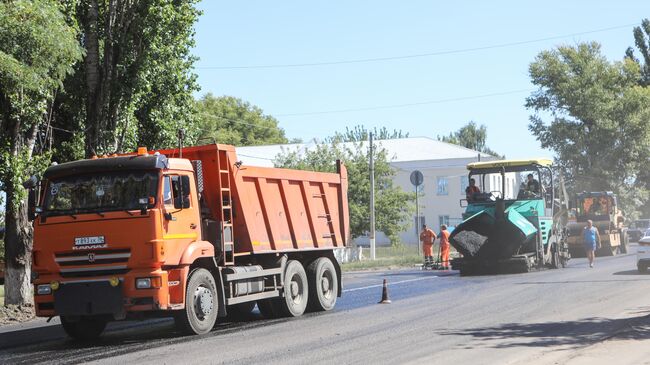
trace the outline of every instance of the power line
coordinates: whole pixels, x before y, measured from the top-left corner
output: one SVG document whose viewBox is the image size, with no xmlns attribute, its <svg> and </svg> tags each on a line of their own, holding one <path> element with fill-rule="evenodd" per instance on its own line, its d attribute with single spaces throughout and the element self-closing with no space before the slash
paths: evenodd
<svg viewBox="0 0 650 365">
<path fill-rule="evenodd" d="M 348 64 L 391 61 L 398 60 L 428 57 L 463 53 L 502 48 L 510 47 L 572 37 L 626 28 L 639 25 L 637 23 L 616 26 L 581 32 L 522 41 L 497 44 L 485 46 L 451 50 L 431 52 L 416 54 L 383 57 L 367 58 L 344 60 L 315 62 L 286 64 L 250 65 L 220 66 L 207 66 L 195 67 L 196 69 L 213 70 L 253 69 L 269 69 L 288 68 L 311 67 Z"/>
<path fill-rule="evenodd" d="M 354 108 L 333 110 L 297 113 L 275 114 L 275 116 L 280 117 L 303 116 L 310 115 L 329 114 L 350 112 L 375 110 L 399 108 L 433 104 L 476 99 L 520 93 L 527 92 L 531 92 L 535 89 L 522 89 L 510 91 L 486 94 L 470 96 L 444 99 L 412 103 L 399 104 L 375 106 L 368 107 Z"/>
</svg>

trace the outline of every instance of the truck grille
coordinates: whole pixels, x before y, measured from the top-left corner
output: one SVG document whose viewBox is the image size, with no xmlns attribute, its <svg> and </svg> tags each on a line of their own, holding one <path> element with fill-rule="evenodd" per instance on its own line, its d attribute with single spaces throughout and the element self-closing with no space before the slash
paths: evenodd
<svg viewBox="0 0 650 365">
<path fill-rule="evenodd" d="M 118 249 L 114 250 L 99 250 L 80 252 L 60 253 L 55 255 L 55 260 L 58 265 L 62 277 L 86 277 L 125 274 L 124 273 L 128 272 L 127 263 L 131 255 L 130 249 Z"/>
</svg>

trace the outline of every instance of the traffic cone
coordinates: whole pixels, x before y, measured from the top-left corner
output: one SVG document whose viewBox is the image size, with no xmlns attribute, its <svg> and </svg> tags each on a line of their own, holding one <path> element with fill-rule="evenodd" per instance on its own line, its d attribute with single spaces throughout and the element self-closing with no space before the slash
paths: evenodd
<svg viewBox="0 0 650 365">
<path fill-rule="evenodd" d="M 391 302 L 391 300 L 389 298 L 388 292 L 387 281 L 386 279 L 383 279 L 383 283 L 382 296 L 381 301 L 377 303 L 380 304 L 390 304 Z"/>
</svg>

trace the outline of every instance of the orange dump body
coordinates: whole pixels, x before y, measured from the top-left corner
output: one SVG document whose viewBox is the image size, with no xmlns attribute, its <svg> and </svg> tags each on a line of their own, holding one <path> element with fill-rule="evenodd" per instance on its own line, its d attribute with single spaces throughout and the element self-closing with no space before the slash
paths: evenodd
<svg viewBox="0 0 650 365">
<path fill-rule="evenodd" d="M 222 205 L 228 205 L 228 200 L 232 200 L 232 220 L 236 255 L 282 251 L 328 249 L 345 246 L 349 237 L 349 221 L 347 197 L 347 172 L 342 164 L 338 164 L 338 173 L 327 173 L 248 166 L 238 163 L 234 146 L 219 144 L 184 148 L 181 156 L 192 161 L 200 160 L 203 179 L 203 198 L 214 219 L 221 222 L 229 220 L 228 213 L 222 214 Z M 168 158 L 179 157 L 179 150 L 161 150 Z"/>
</svg>

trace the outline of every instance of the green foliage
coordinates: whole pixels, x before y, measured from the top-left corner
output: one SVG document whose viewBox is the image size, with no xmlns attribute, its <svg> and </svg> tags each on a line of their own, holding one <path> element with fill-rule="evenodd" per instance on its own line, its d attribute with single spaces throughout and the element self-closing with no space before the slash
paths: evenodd
<svg viewBox="0 0 650 365">
<path fill-rule="evenodd" d="M 333 138 L 329 142 L 318 144 L 313 148 L 304 151 L 294 150 L 287 150 L 278 155 L 274 162 L 277 167 L 281 167 L 315 171 L 334 172 L 336 159 L 342 160 L 347 167 L 349 188 L 348 193 L 351 233 L 353 237 L 365 235 L 369 229 L 369 197 L 370 193 L 369 170 L 369 157 L 368 144 L 363 142 L 355 142 L 343 143 Z M 414 210 L 414 197 L 410 194 L 393 185 L 392 179 L 395 174 L 394 170 L 389 164 L 386 150 L 378 144 L 374 148 L 375 171 L 375 188 L 376 226 L 377 230 L 384 232 L 395 247 L 400 244 L 399 233 L 409 228 L 410 220 Z"/>
<path fill-rule="evenodd" d="M 351 129 L 347 127 L 344 133 L 336 132 L 330 140 L 342 142 L 352 142 L 369 141 L 369 133 L 373 131 L 373 137 L 375 140 L 379 140 L 403 138 L 407 138 L 409 134 L 400 130 L 396 130 L 390 131 L 385 127 L 380 128 L 379 131 L 376 127 L 371 131 L 369 131 L 364 125 L 357 125 Z"/>
<path fill-rule="evenodd" d="M 15 205 L 20 203 L 25 194 L 21 184 L 31 174 L 43 169 L 49 156 L 34 156 L 34 147 L 38 144 L 39 128 L 46 120 L 46 112 L 56 90 L 62 86 L 63 79 L 72 69 L 72 65 L 82 57 L 82 51 L 76 41 L 76 29 L 67 25 L 65 18 L 54 1 L 25 1 L 17 0 L 0 2 L 0 111 L 1 115 L 0 154 L 0 175 L 2 183 L 1 187 L 4 191 L 9 187 L 12 195 L 7 199 Z"/>
<path fill-rule="evenodd" d="M 263 114 L 262 109 L 238 98 L 228 96 L 216 97 L 209 92 L 196 102 L 199 134 L 199 140 L 242 146 L 270 144 L 282 144 L 288 142 L 284 130 L 278 127 L 278 122 L 274 117 Z"/>
<path fill-rule="evenodd" d="M 444 142 L 462 146 L 473 150 L 489 154 L 490 155 L 503 158 L 503 156 L 490 149 L 486 144 L 487 134 L 487 127 L 484 125 L 477 126 L 476 122 L 470 121 L 465 126 L 461 127 L 458 131 L 451 133 L 447 136 L 438 136 L 437 139 Z"/>
<path fill-rule="evenodd" d="M 633 48 L 629 47 L 626 51 L 626 58 L 633 61 L 639 65 L 641 72 L 639 80 L 639 84 L 642 86 L 650 86 L 650 20 L 646 18 L 642 22 L 641 26 L 635 27 L 633 31 L 635 45 L 641 56 L 640 60 L 635 57 Z"/>
<path fill-rule="evenodd" d="M 576 46 L 563 46 L 553 50 L 541 52 L 530 66 L 529 70 L 532 82 L 540 88 L 527 98 L 526 105 L 535 113 L 530 118 L 529 128 L 541 143 L 542 147 L 552 149 L 557 154 L 556 162 L 562 169 L 569 185 L 575 191 L 595 191 L 612 190 L 617 193 L 627 214 L 631 215 L 648 197 L 646 189 L 638 178 L 640 174 L 647 173 L 647 162 L 650 157 L 650 89 L 638 86 L 640 74 L 639 64 L 627 58 L 620 62 L 610 62 L 600 53 L 600 45 L 596 43 L 584 43 Z M 547 123 L 543 117 L 550 119 Z"/>
</svg>

